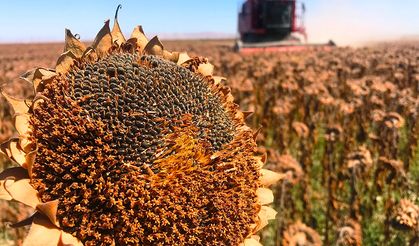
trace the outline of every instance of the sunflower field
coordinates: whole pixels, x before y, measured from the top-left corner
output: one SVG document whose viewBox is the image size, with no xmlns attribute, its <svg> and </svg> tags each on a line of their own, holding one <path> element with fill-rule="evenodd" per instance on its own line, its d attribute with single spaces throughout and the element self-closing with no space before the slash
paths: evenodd
<svg viewBox="0 0 419 246">
<path fill-rule="evenodd" d="M 151 245 L 180 242 L 185 245 L 228 245 L 241 243 L 250 234 L 244 225 L 252 222 L 255 194 L 251 181 L 257 178 L 258 169 L 241 170 L 241 163 L 253 161 L 253 155 L 262 157 L 265 168 L 281 175 L 271 187 L 274 197 L 271 206 L 277 212 L 267 225 L 252 236 L 255 245 L 409 245 L 419 245 L 419 44 L 409 42 L 381 43 L 359 48 L 337 47 L 327 51 L 314 49 L 287 53 L 264 53 L 245 55 L 233 52 L 233 40 L 216 40 L 212 41 L 163 41 L 166 50 L 186 51 L 197 63 L 208 60 L 212 64 L 220 82 L 231 94 L 241 110 L 257 144 L 257 148 L 246 141 L 236 141 L 234 136 L 242 134 L 246 138 L 246 130 L 238 133 L 217 110 L 211 112 L 215 120 L 207 120 L 207 112 L 193 111 L 198 120 L 176 118 L 176 127 L 182 126 L 179 131 L 169 131 L 170 148 L 161 153 L 170 157 L 157 161 L 159 171 L 147 167 L 151 175 L 169 176 L 173 165 L 184 173 L 170 179 L 171 184 L 160 182 L 162 189 L 152 195 L 159 196 L 168 192 L 172 194 L 171 203 L 164 199 L 147 213 L 148 202 L 141 205 L 144 210 L 134 211 L 136 218 L 143 218 L 143 223 L 131 218 L 124 199 L 118 219 L 130 225 L 123 229 L 111 210 L 95 210 L 89 218 L 81 217 L 90 206 L 75 205 L 81 212 L 74 216 L 71 197 L 59 200 L 69 207 L 58 207 L 57 217 L 64 231 L 70 233 L 86 245 L 135 245 L 146 242 Z M 28 98 L 36 102 L 37 97 L 27 82 L 18 77 L 34 67 L 54 67 L 64 44 L 0 44 L 0 83 L 2 92 L 17 98 Z M 33 215 L 33 208 L 6 198 L 11 201 L 0 200 L 0 245 L 21 245 L 30 230 L 28 226 L 19 227 L 15 223 Z M 49 109 L 42 101 L 39 120 L 31 119 L 32 127 L 45 130 L 34 131 L 33 137 L 40 142 L 39 151 L 46 155 L 49 150 L 41 140 L 67 137 L 71 132 L 56 132 L 53 122 L 58 119 L 41 121 L 51 112 L 64 118 L 64 110 Z M 34 172 L 32 184 L 41 194 L 44 202 L 57 196 L 54 192 L 48 193 L 50 169 L 40 164 L 47 163 L 50 156 L 40 155 L 34 165 L 39 171 Z M 0 97 L 0 144 L 17 135 L 12 107 L 4 97 Z M 143 148 L 134 141 L 116 151 L 115 157 L 122 153 L 147 163 L 147 151 L 136 151 Z M 188 170 L 197 165 L 205 166 L 220 159 L 227 176 L 206 178 L 206 170 Z M 62 93 L 62 88 L 45 86 L 43 96 L 51 100 Z M 0 170 L 16 166 L 5 154 L 0 156 Z M 91 161 L 104 157 L 104 164 L 114 162 L 104 147 Z M 241 188 L 213 195 L 217 184 Z M 116 70 L 124 66 L 124 56 L 109 59 L 104 63 L 117 63 Z M 68 110 L 76 115 L 70 120 L 89 125 L 75 110 Z M 125 189 L 132 183 L 119 181 L 111 190 Z M 78 73 L 86 76 L 88 68 L 80 65 L 80 69 L 73 73 L 77 84 Z M 144 62 L 152 66 L 170 66 L 163 62 L 151 59 Z M 175 206 L 183 196 L 188 193 L 188 206 Z M 86 128 L 88 133 L 103 131 L 100 124 Z M 224 154 L 207 160 L 207 150 Z M 164 227 L 164 221 L 180 226 L 186 223 L 185 228 Z M 202 143 L 191 136 L 195 134 L 209 141 Z M 123 136 L 127 135 L 122 126 L 114 131 Z M 88 190 L 82 185 L 84 194 L 95 194 L 96 190 Z M 134 165 L 127 156 L 123 166 Z M 211 216 L 211 224 L 202 224 L 205 218 Z M 178 160 L 190 160 L 190 166 L 186 166 Z M 59 193 L 68 191 L 51 185 Z M 210 211 L 198 211 L 200 207 L 215 209 Z M 165 233 L 154 233 L 154 225 Z M 134 238 L 140 232 L 150 236 Z M 65 107 L 65 103 L 57 99 L 56 104 Z M 193 182 L 184 175 L 190 171 Z M 151 223 L 151 212 L 155 217 L 156 224 Z M 162 103 L 173 100 L 162 96 Z M 137 222 L 144 227 L 136 231 Z M 77 100 L 83 97 L 71 92 Z M 95 105 L 89 105 L 88 109 L 95 111 Z M 199 226 L 190 227 L 197 219 Z M 177 224 L 179 216 L 187 216 Z M 106 141 L 106 135 L 96 141 Z M 171 233 L 176 236 L 176 240 L 169 238 Z M 82 103 L 90 102 L 87 96 Z M 140 100 L 131 103 L 148 103 Z M 72 167 L 71 172 L 80 172 Z M 139 190 L 140 197 L 145 191 Z"/>
</svg>

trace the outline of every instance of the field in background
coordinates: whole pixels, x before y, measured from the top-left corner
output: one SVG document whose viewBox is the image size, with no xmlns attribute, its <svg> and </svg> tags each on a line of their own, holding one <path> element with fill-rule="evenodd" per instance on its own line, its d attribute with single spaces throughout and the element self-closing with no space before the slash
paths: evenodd
<svg viewBox="0 0 419 246">
<path fill-rule="evenodd" d="M 260 153 L 268 152 L 267 168 L 284 173 L 288 176 L 274 187 L 275 199 L 274 207 L 279 211 L 277 218 L 260 235 L 264 245 L 288 245 L 296 241 L 322 242 L 326 245 L 337 244 L 348 245 L 401 245 L 418 242 L 419 221 L 419 151 L 417 147 L 419 135 L 419 45 L 408 43 L 382 44 L 367 48 L 337 48 L 331 52 L 314 51 L 286 54 L 261 54 L 253 56 L 242 56 L 232 51 L 233 41 L 229 40 L 212 41 L 168 41 L 164 43 L 169 50 L 189 51 L 190 54 L 208 57 L 209 61 L 215 65 L 215 74 L 224 76 L 242 110 L 255 112 L 247 121 L 255 130 L 261 128 L 257 140 L 260 145 Z M 0 45 L 0 85 L 10 94 L 20 97 L 31 95 L 30 87 L 18 79 L 19 75 L 33 67 L 53 67 L 58 56 L 62 50 L 63 44 L 21 44 L 17 45 Z M 23 219 L 30 211 L 20 205 L 6 206 L 6 202 L 0 200 L 0 243 L 20 239 L 26 234 L 24 230 L 5 229 L 7 222 Z M 2 97 L 0 101 L 0 143 L 14 134 L 9 108 Z M 0 158 L 0 170 L 11 164 Z"/>
</svg>

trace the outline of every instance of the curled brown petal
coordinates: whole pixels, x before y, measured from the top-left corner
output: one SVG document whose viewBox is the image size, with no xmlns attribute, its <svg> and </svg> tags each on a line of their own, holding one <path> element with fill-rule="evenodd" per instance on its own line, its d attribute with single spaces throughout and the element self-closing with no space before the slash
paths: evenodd
<svg viewBox="0 0 419 246">
<path fill-rule="evenodd" d="M 56 217 L 58 206 L 59 201 L 58 200 L 54 200 L 44 203 L 39 203 L 36 207 L 37 210 L 41 212 L 48 217 L 51 222 L 52 223 L 58 227 L 59 227 L 59 224 Z"/>
<path fill-rule="evenodd" d="M 106 55 L 111 47 L 112 47 L 112 38 L 109 25 L 109 20 L 107 20 L 102 28 L 97 35 L 92 45 L 92 47 L 100 57 Z"/>
<path fill-rule="evenodd" d="M 112 43 L 114 43 L 118 45 L 119 46 L 124 43 L 126 42 L 124 35 L 123 35 L 118 22 L 118 11 L 123 7 L 121 6 L 123 5 L 119 4 L 116 10 L 114 22 L 114 25 L 111 33 L 112 39 Z"/>
<path fill-rule="evenodd" d="M 9 193 L 13 200 L 15 200 L 31 207 L 34 208 L 40 203 L 40 199 L 39 199 L 37 191 L 30 185 L 30 180 L 28 179 L 22 179 L 17 181 L 16 181 L 10 185 L 5 186 L 6 191 Z"/>
<path fill-rule="evenodd" d="M 144 49 L 144 51 L 146 54 L 157 55 L 162 56 L 163 54 L 164 49 L 163 45 L 160 41 L 157 36 L 155 36 L 148 42 Z"/>
<path fill-rule="evenodd" d="M 80 58 L 83 54 L 86 49 L 85 45 L 73 35 L 69 29 L 65 29 L 65 45 L 64 52 L 70 51 L 76 56 L 74 57 Z"/>
</svg>

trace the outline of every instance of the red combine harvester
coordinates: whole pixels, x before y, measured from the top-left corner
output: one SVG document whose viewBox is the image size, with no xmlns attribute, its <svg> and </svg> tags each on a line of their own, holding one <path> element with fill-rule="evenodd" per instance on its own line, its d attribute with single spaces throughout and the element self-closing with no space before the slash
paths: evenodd
<svg viewBox="0 0 419 246">
<path fill-rule="evenodd" d="M 308 48 L 322 48 L 327 49 L 336 46 L 332 40 L 325 44 L 311 44 L 307 43 L 307 35 L 304 23 L 304 18 L 305 8 L 304 4 L 298 5 L 296 0 L 247 0 L 242 6 L 238 21 L 238 27 L 240 35 L 240 41 L 237 41 L 235 49 L 243 53 L 252 53 L 264 51 L 293 51 L 304 50 Z"/>
</svg>

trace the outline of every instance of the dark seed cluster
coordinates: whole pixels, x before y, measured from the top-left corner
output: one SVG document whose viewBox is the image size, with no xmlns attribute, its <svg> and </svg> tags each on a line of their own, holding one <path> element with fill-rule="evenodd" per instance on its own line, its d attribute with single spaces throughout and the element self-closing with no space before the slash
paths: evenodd
<svg viewBox="0 0 419 246">
<path fill-rule="evenodd" d="M 36 103 L 31 116 L 32 138 L 38 145 L 38 154 L 33 167 L 32 184 L 38 192 L 43 202 L 59 199 L 57 218 L 63 230 L 74 235 L 86 245 L 239 245 L 251 232 L 251 225 L 255 223 L 260 206 L 256 198 L 259 175 L 257 164 L 253 158 L 256 148 L 251 131 L 235 131 L 232 120 L 218 95 L 211 90 L 204 79 L 184 68 L 152 56 L 137 57 L 131 54 L 114 54 L 91 64 L 81 64 L 65 77 L 56 78 L 53 82 L 46 84 L 40 101 Z M 209 158 L 216 150 L 218 158 Z"/>
<path fill-rule="evenodd" d="M 162 135 L 175 126 L 177 121 L 185 114 L 192 114 L 193 122 L 200 130 L 200 137 L 209 141 L 213 150 L 219 150 L 221 146 L 232 140 L 234 128 L 231 121 L 222 106 L 219 97 L 210 91 L 205 80 L 192 72 L 173 63 L 153 56 L 143 56 L 139 58 L 132 54 L 125 53 L 112 55 L 92 64 L 88 64 L 74 71 L 68 75 L 68 80 L 71 81 L 69 94 L 72 99 L 81 101 L 80 106 L 86 110 L 89 116 L 94 119 L 103 121 L 116 136 L 110 148 L 116 149 L 119 155 L 124 155 L 126 161 L 151 163 L 156 149 L 161 146 Z"/>
</svg>

